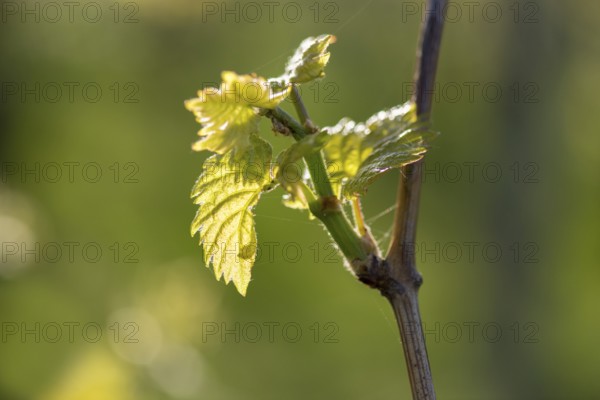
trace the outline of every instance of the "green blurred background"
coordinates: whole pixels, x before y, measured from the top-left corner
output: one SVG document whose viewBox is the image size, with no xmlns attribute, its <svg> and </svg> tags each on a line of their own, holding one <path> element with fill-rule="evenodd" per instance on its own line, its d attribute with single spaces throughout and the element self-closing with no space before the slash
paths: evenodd
<svg viewBox="0 0 600 400">
<path fill-rule="evenodd" d="M 0 270 L 0 399 L 408 399 L 410 391 L 395 321 L 385 300 L 356 281 L 332 252 L 326 232 L 302 212 L 283 208 L 279 189 L 265 196 L 256 210 L 258 237 L 263 246 L 246 299 L 221 282 L 203 264 L 197 238 L 190 239 L 188 227 L 195 211 L 188 194 L 207 155 L 190 151 L 198 126 L 182 104 L 202 87 L 217 83 L 222 69 L 278 76 L 287 58 L 303 38 L 329 32 L 338 36 L 325 79 L 302 89 L 309 111 L 320 125 L 332 125 L 345 115 L 362 121 L 375 112 L 408 100 L 419 23 L 424 15 L 421 2 L 386 1 L 204 2 L 187 0 L 124 2 L 3 2 L 0 27 L 2 96 L 0 102 L 0 240 L 2 247 Z M 436 387 L 439 399 L 591 399 L 600 397 L 599 296 L 600 113 L 595 111 L 600 83 L 599 3 L 592 1 L 455 2 L 447 11 L 433 121 L 442 134 L 427 157 L 420 215 L 418 261 L 426 282 L 421 291 L 421 304 Z M 377 239 L 387 245 L 398 173 L 391 172 L 372 187 L 364 202 Z M 274 137 L 265 123 L 263 133 L 280 149 L 289 139 Z"/>
</svg>

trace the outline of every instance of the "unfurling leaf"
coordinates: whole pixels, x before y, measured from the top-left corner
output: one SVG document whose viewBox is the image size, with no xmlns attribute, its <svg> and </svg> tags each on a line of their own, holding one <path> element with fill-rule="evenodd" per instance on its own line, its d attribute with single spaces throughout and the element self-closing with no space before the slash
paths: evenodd
<svg viewBox="0 0 600 400">
<path fill-rule="evenodd" d="M 193 112 L 202 127 L 197 134 L 202 138 L 193 145 L 193 149 L 197 151 L 208 150 L 221 154 L 225 154 L 231 150 L 242 152 L 250 146 L 250 136 L 258 132 L 258 125 L 260 117 L 256 112 L 256 108 L 274 108 L 288 95 L 290 88 L 275 88 L 263 78 L 253 75 L 238 75 L 233 72 L 223 72 L 220 88 L 206 88 L 198 92 L 198 97 L 186 101 L 185 105 L 188 110 Z"/>
<path fill-rule="evenodd" d="M 270 189 L 272 185 L 270 166 L 272 154 L 271 145 L 254 135 L 248 137 L 249 145 L 245 152 L 234 157 L 233 150 L 221 156 L 214 155 L 206 160 L 203 166 L 203 170 L 192 191 L 191 196 L 199 207 L 191 227 L 192 236 L 199 232 L 206 266 L 212 265 L 215 275 L 218 280 L 223 276 L 226 283 L 233 282 L 240 294 L 245 296 L 257 252 L 257 241 L 252 210 L 257 203 L 262 192 Z"/>
<path fill-rule="evenodd" d="M 294 54 L 287 62 L 285 75 L 280 78 L 274 79 L 288 83 L 298 84 L 310 82 L 315 79 L 322 78 L 325 74 L 324 69 L 330 59 L 330 54 L 327 50 L 330 44 L 335 43 L 336 37 L 329 34 L 325 34 L 317 37 L 309 37 L 302 42 Z"/>
<path fill-rule="evenodd" d="M 342 119 L 337 125 L 323 129 L 329 134 L 330 138 L 324 149 L 332 179 L 335 185 L 343 184 L 343 195 L 347 197 L 355 196 L 364 192 L 367 186 L 371 183 L 381 174 L 387 171 L 419 160 L 425 152 L 427 144 L 436 134 L 419 127 L 416 118 L 414 104 L 409 102 L 378 113 L 369 118 L 366 123 L 357 123 L 348 119 Z"/>
<path fill-rule="evenodd" d="M 318 152 L 322 149 L 329 137 L 324 131 L 318 134 L 309 135 L 292 145 L 277 156 L 276 169 L 276 179 L 287 193 L 284 199 L 284 204 L 290 208 L 303 209 L 308 209 L 308 203 L 314 195 L 311 190 L 307 185 L 303 171 L 303 157 Z"/>
</svg>

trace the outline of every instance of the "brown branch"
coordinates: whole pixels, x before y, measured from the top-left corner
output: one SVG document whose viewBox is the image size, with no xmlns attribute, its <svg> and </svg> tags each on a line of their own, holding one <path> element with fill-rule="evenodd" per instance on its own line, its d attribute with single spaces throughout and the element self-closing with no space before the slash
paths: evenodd
<svg viewBox="0 0 600 400">
<path fill-rule="evenodd" d="M 392 240 L 385 263 L 388 280 L 393 282 L 394 290 L 384 293 L 392 305 L 400 331 L 413 396 L 413 400 L 432 400 L 436 398 L 421 322 L 418 300 L 418 290 L 422 283 L 422 278 L 416 267 L 414 251 L 422 174 L 422 161 L 402 167 L 398 190 L 397 203 Z M 417 52 L 417 63 L 414 76 L 415 90 L 412 101 L 416 104 L 416 110 L 419 120 L 428 122 L 431 110 L 433 93 L 443 26 L 443 11 L 447 0 L 427 0 L 426 8 L 429 12 L 422 24 Z"/>
</svg>

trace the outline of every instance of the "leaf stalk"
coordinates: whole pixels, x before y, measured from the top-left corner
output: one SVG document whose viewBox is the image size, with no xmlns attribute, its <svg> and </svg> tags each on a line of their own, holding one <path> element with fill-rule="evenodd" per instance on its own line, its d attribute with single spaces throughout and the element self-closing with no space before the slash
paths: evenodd
<svg viewBox="0 0 600 400">
<path fill-rule="evenodd" d="M 364 261 L 368 256 L 367 246 L 353 227 L 344 213 L 338 198 L 334 194 L 321 151 L 309 154 L 304 157 L 314 187 L 319 197 L 309 203 L 309 208 L 312 214 L 322 222 L 348 261 L 352 265 L 358 261 Z M 281 108 L 278 107 L 267 112 L 268 115 L 287 127 L 298 142 L 310 134 L 304 126 Z M 305 115 L 306 120 L 311 120 Z"/>
</svg>

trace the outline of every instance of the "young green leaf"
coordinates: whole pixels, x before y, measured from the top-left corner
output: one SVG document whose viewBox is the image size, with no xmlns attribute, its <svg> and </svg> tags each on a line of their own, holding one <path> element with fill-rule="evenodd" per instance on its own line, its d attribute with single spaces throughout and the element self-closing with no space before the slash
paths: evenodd
<svg viewBox="0 0 600 400">
<path fill-rule="evenodd" d="M 427 150 L 427 145 L 431 140 L 437 136 L 437 133 L 429 131 L 416 129 L 417 130 L 407 130 L 398 135 L 392 135 L 385 137 L 379 142 L 375 146 L 372 153 L 366 158 L 354 176 L 348 179 L 345 184 L 343 190 L 346 197 L 356 196 L 364 193 L 369 185 L 382 174 L 393 168 L 398 168 L 417 161 L 421 159 Z"/>
<path fill-rule="evenodd" d="M 340 182 L 344 183 L 343 195 L 349 197 L 357 195 L 365 191 L 367 186 L 371 183 L 382 173 L 392 168 L 396 168 L 418 160 L 426 150 L 427 141 L 436 135 L 419 127 L 416 118 L 414 103 L 409 102 L 375 114 L 369 118 L 366 123 L 357 123 L 348 119 L 342 119 L 337 125 L 323 129 L 331 136 L 324 149 L 334 184 Z"/>
<path fill-rule="evenodd" d="M 325 74 L 324 69 L 330 59 L 330 54 L 327 50 L 329 45 L 336 42 L 336 37 L 329 34 L 325 34 L 317 37 L 309 37 L 302 42 L 294 54 L 287 62 L 285 75 L 279 79 L 287 83 L 299 84 L 309 82 L 315 79 L 322 78 Z"/>
<path fill-rule="evenodd" d="M 213 88 L 207 88 L 198 92 L 198 97 L 186 101 L 185 105 L 188 110 L 193 112 L 202 127 L 197 134 L 202 138 L 193 145 L 195 151 L 209 150 L 220 154 L 224 154 L 231 150 L 242 152 L 250 146 L 250 136 L 258 132 L 258 125 L 260 118 L 255 108 L 273 109 L 289 94 L 290 88 L 275 88 L 263 78 L 253 75 L 238 75 L 233 72 L 222 72 L 222 83 L 219 89 Z"/>
<path fill-rule="evenodd" d="M 192 191 L 191 196 L 199 207 L 191 227 L 192 236 L 199 232 L 204 255 L 204 260 L 207 267 L 212 264 L 217 281 L 223 276 L 226 283 L 233 281 L 239 293 L 245 296 L 251 275 L 251 270 L 254 264 L 257 250 L 257 241 L 252 210 L 259 200 L 261 193 L 272 188 L 272 183 L 270 167 L 272 152 L 271 145 L 252 134 L 249 138 L 249 146 L 244 153 L 236 155 L 231 150 L 222 156 L 214 155 L 205 161 L 202 172 Z"/>
<path fill-rule="evenodd" d="M 365 137 L 367 133 L 367 127 L 363 124 L 358 124 L 350 119 L 344 118 L 336 126 L 324 129 L 329 135 L 329 139 L 324 149 L 328 164 L 328 171 L 330 175 L 332 183 L 337 189 L 342 183 L 346 179 L 354 176 L 362 163 L 372 152 L 372 148 L 365 144 Z M 334 191 L 338 194 L 338 189 Z"/>
<path fill-rule="evenodd" d="M 416 109 L 414 103 L 409 101 L 405 103 L 377 113 L 369 118 L 366 123 L 367 130 L 366 146 L 374 146 L 379 141 L 385 137 L 391 135 L 398 135 L 417 124 Z"/>
<path fill-rule="evenodd" d="M 323 128 L 332 136 L 325 149 L 328 161 L 335 163 L 338 168 L 332 173 L 345 177 L 351 177 L 355 175 L 360 165 L 372 151 L 374 146 L 385 137 L 391 134 L 399 134 L 413 126 L 416 121 L 415 109 L 412 101 L 407 103 L 379 112 L 368 119 L 366 123 L 358 123 L 345 117 L 333 127 Z"/>
</svg>

